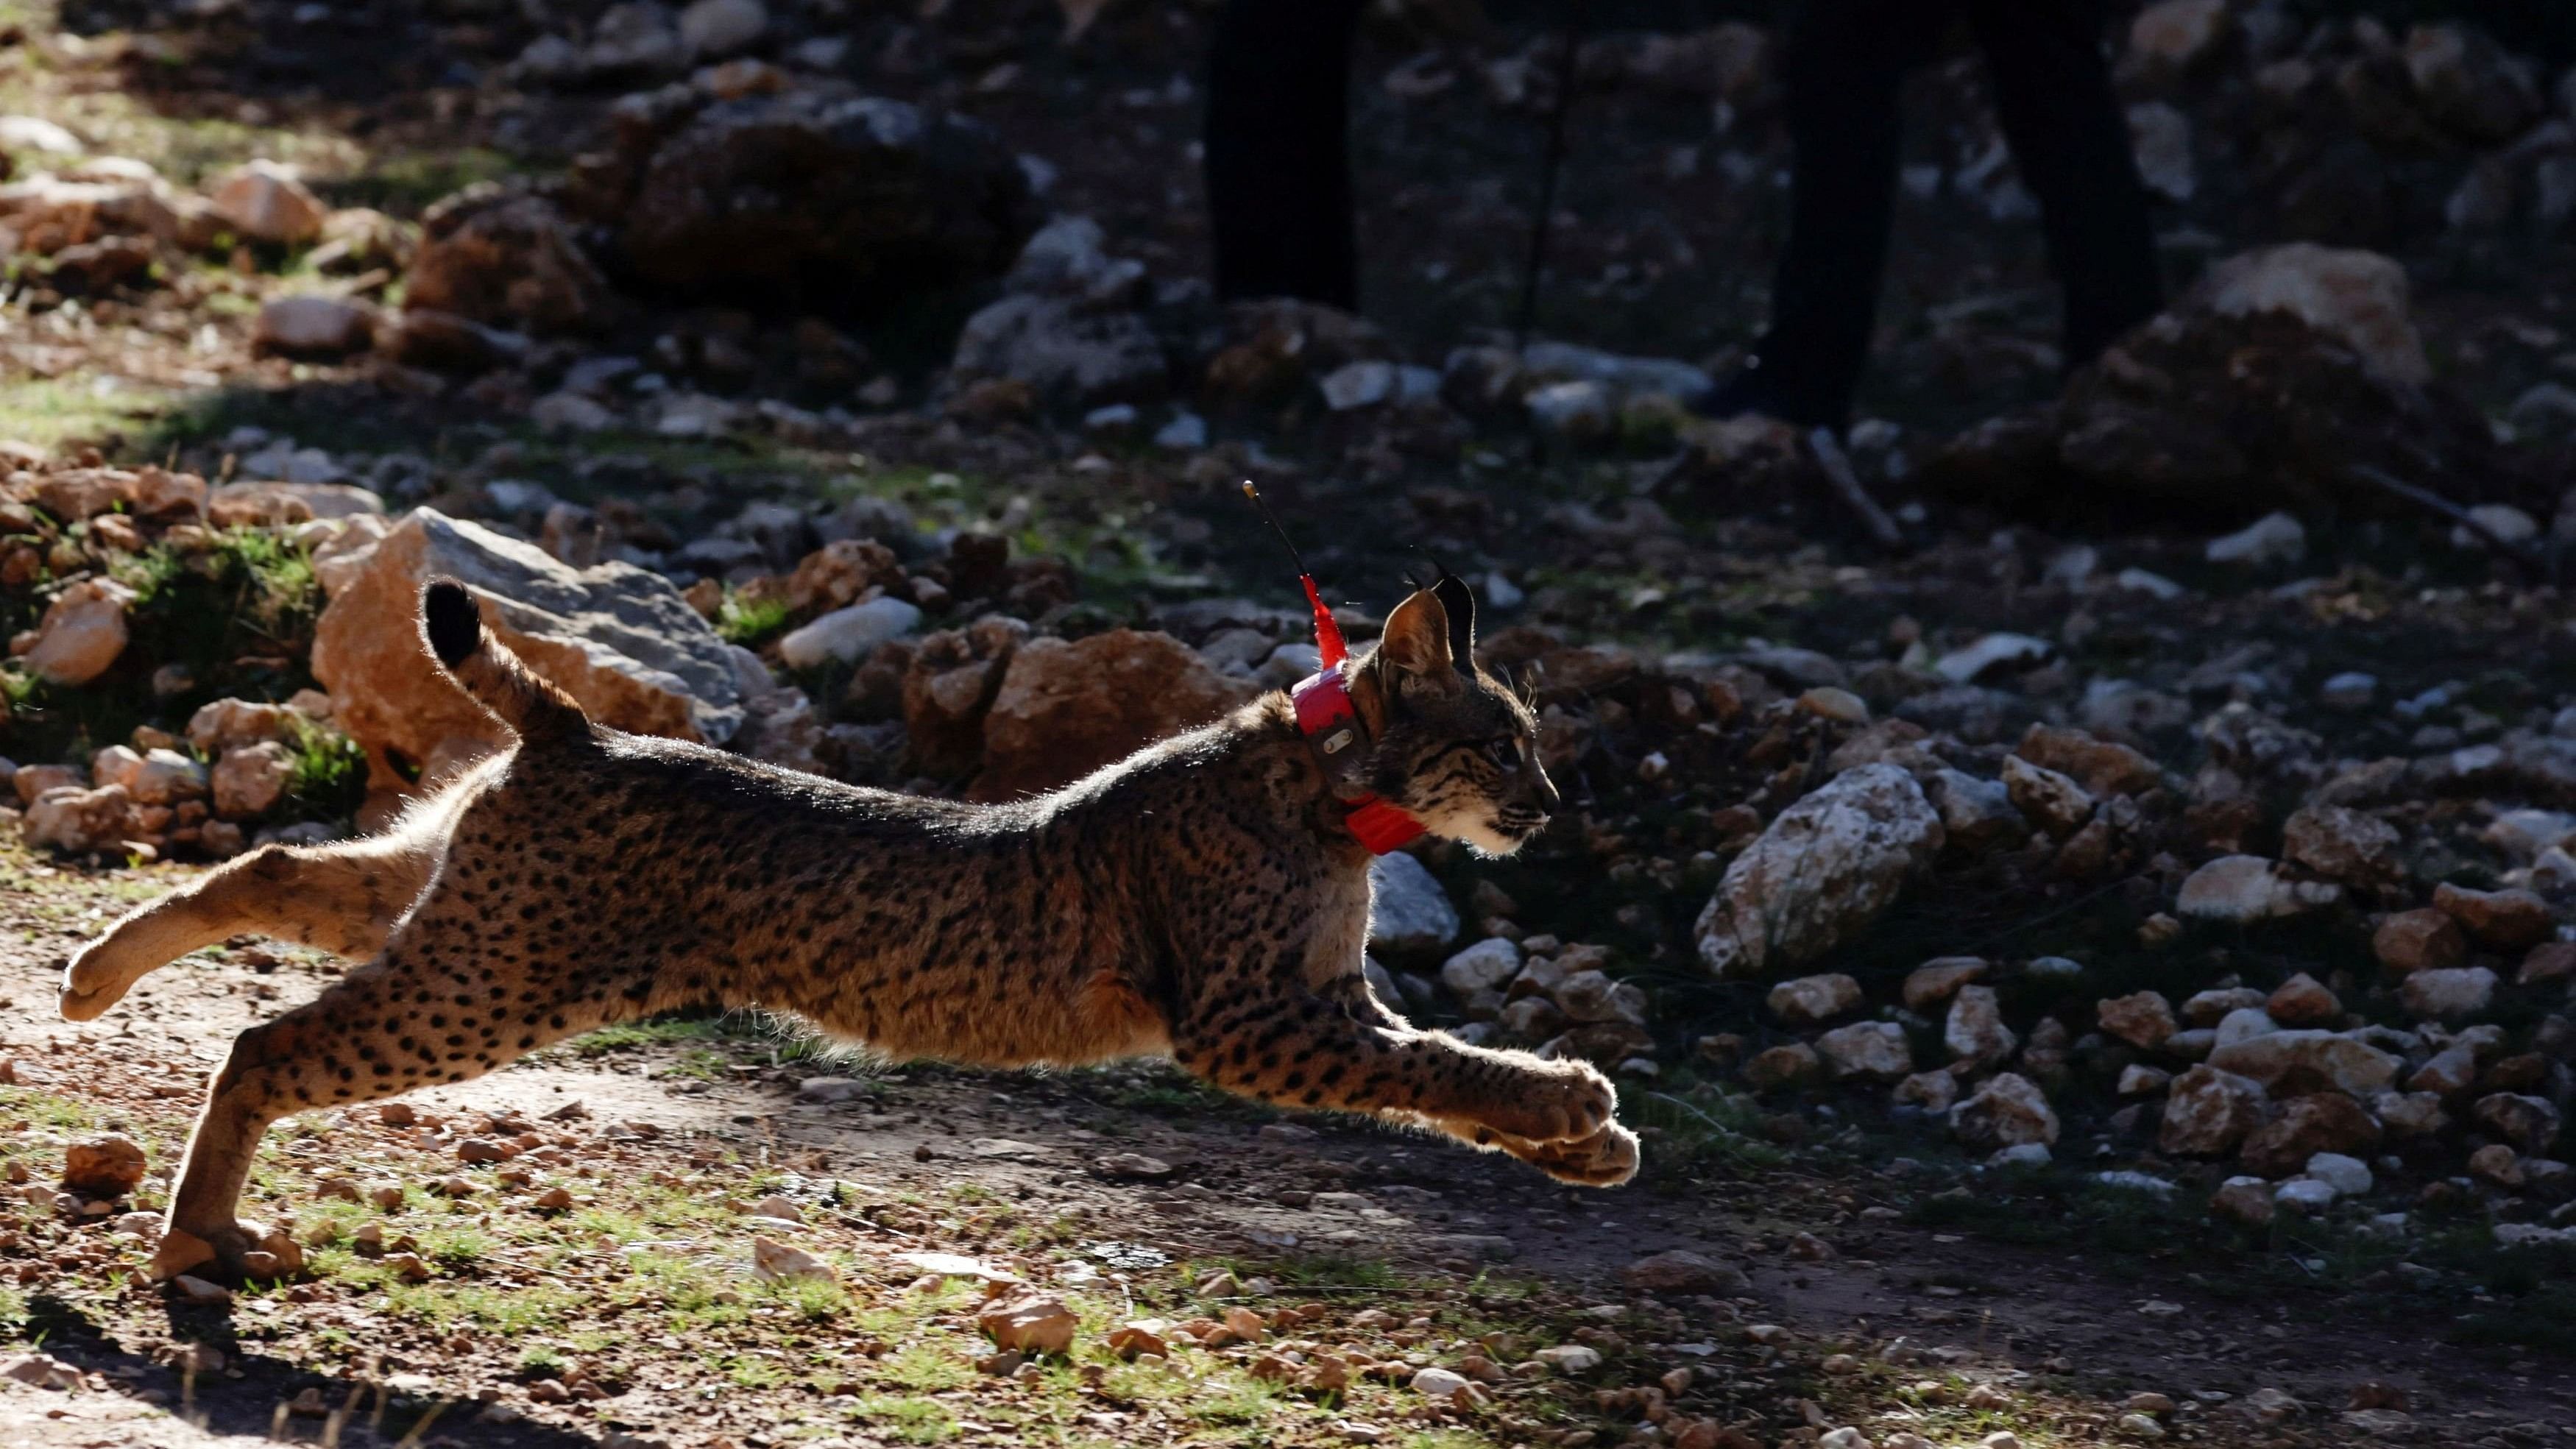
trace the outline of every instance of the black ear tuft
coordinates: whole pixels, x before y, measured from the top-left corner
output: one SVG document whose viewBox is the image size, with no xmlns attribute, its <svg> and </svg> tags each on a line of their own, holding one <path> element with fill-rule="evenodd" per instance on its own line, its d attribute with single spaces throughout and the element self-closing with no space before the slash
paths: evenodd
<svg viewBox="0 0 2576 1449">
<path fill-rule="evenodd" d="M 1459 673 L 1472 677 L 1475 671 L 1473 653 L 1475 638 L 1475 598 L 1466 581 L 1443 571 L 1431 588 L 1446 613 L 1452 662 Z"/>
<path fill-rule="evenodd" d="M 452 669 L 471 656 L 482 642 L 482 624 L 479 610 L 464 584 L 444 578 L 431 581 L 424 591 L 422 603 L 425 633 L 432 649 L 442 664 Z"/>
</svg>

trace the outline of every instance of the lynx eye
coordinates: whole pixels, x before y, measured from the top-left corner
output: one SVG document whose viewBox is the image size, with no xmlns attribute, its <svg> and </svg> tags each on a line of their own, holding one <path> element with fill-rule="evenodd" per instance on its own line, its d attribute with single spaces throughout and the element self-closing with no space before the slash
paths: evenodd
<svg viewBox="0 0 2576 1449">
<path fill-rule="evenodd" d="M 1515 769 L 1519 762 L 1519 744 L 1516 738 L 1507 736 L 1493 739 L 1485 746 L 1485 753 L 1499 767 L 1506 770 Z"/>
</svg>

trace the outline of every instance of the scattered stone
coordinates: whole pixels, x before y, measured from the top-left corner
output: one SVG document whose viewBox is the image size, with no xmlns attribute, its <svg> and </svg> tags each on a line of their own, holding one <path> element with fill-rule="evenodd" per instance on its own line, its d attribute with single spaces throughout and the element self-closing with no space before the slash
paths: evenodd
<svg viewBox="0 0 2576 1449">
<path fill-rule="evenodd" d="M 246 239 L 283 245 L 299 245 L 320 238 L 329 210 L 292 171 L 267 160 L 253 160 L 219 179 L 209 196 L 214 211 L 224 224 Z"/>
<path fill-rule="evenodd" d="M 2531 891 L 2520 889 L 2480 891 L 2444 883 L 2436 886 L 2432 906 L 2453 918 L 2475 943 L 2497 951 L 2521 951 L 2548 939 L 2556 926 L 2547 903 Z"/>
<path fill-rule="evenodd" d="M 838 1275 L 829 1262 L 810 1252 L 762 1235 L 753 1239 L 753 1264 L 756 1275 L 765 1280 L 789 1280 L 838 1282 Z"/>
<path fill-rule="evenodd" d="M 1902 1027 L 1892 1022 L 1865 1022 L 1846 1026 L 1821 1035 L 1814 1048 L 1834 1078 L 1857 1077 L 1892 1079 L 1905 1076 L 1914 1070 L 1911 1046 Z"/>
<path fill-rule="evenodd" d="M 1971 984 L 1956 989 L 1944 1027 L 1944 1044 L 1956 1060 L 1983 1065 L 1994 1065 L 2008 1059 L 2017 1045 L 2017 1036 L 2002 1020 L 1997 994 L 1992 987 Z"/>
<path fill-rule="evenodd" d="M 2178 1028 L 2171 1006 L 2160 993 L 2148 989 L 2125 997 L 2105 999 L 2097 1003 L 2097 1019 L 2102 1031 L 2143 1050 L 2157 1050 Z"/>
<path fill-rule="evenodd" d="M 2016 754 L 2005 759 L 2001 779 L 2015 808 L 2033 825 L 2062 840 L 2080 828 L 2092 817 L 2097 805 L 2093 797 L 2069 776 L 2034 764 Z"/>
<path fill-rule="evenodd" d="M 2222 856 L 2198 868 L 2182 885 L 2175 909 L 2186 918 L 2245 925 L 2272 918 L 2303 913 L 2338 901 L 2341 888 L 2329 883 L 2296 880 L 2274 862 L 2250 855 Z"/>
<path fill-rule="evenodd" d="M 294 777 L 297 757 L 285 746 L 272 740 L 228 750 L 217 762 L 211 774 L 212 802 L 215 813 L 224 820 L 247 821 L 264 816 L 283 798 Z"/>
<path fill-rule="evenodd" d="M 2394 913 L 2383 920 L 2373 932 L 2372 946 L 2375 957 L 2393 974 L 2403 975 L 2458 966 L 2467 959 L 2467 938 L 2454 919 L 2446 912 L 2430 907 Z"/>
<path fill-rule="evenodd" d="M 273 299 L 262 305 L 254 326 L 253 347 L 260 352 L 299 359 L 334 359 L 365 350 L 372 345 L 372 315 L 366 307 L 343 299 L 318 295 L 300 295 Z"/>
<path fill-rule="evenodd" d="M 1460 916 L 1437 881 L 1418 859 L 1401 851 L 1373 858 L 1370 868 L 1372 895 L 1369 946 L 1396 958 L 1422 958 L 1438 952 L 1454 940 L 1461 928 Z"/>
<path fill-rule="evenodd" d="M 2331 804 L 2311 804 L 2292 814 L 2283 826 L 2283 860 L 2325 879 L 2363 890 L 2391 885 L 2402 879 L 2402 867 L 2396 856 L 2400 836 L 2392 826 L 2374 816 Z"/>
<path fill-rule="evenodd" d="M 1943 957 L 1928 961 L 1909 974 L 1902 987 L 1902 998 L 1907 1009 L 1918 1012 L 1927 1012 L 1950 998 L 1962 985 L 1982 979 L 1989 972 L 1989 964 L 1984 959 L 1973 957 Z"/>
<path fill-rule="evenodd" d="M 2333 992 L 2305 972 L 2292 976 L 2266 998 L 2265 1011 L 2274 1020 L 2289 1028 L 2329 1027 L 2342 1016 L 2342 1004 Z"/>
<path fill-rule="evenodd" d="M 1804 1043 L 1790 1043 L 1766 1049 L 1746 1062 L 1743 1070 L 1746 1080 L 1758 1090 L 1766 1091 L 1804 1084 L 1815 1079 L 1822 1070 L 1821 1060 L 1815 1049 Z"/>
<path fill-rule="evenodd" d="M 1846 974 L 1830 973 L 1780 982 L 1767 995 L 1767 1005 L 1773 1013 L 1792 1025 L 1811 1025 L 1820 1023 L 1858 1008 L 1863 1002 L 1862 990 L 1857 980 Z"/>
<path fill-rule="evenodd" d="M 2209 562 L 2248 565 L 2258 565 L 2276 562 L 2297 563 L 2305 557 L 2307 546 L 2305 529 L 2298 519 L 2288 513 L 2274 512 L 2239 531 L 2210 541 L 2203 552 Z"/>
<path fill-rule="evenodd" d="M 1440 980 L 1451 992 L 1463 998 L 1485 990 L 1497 990 L 1509 984 L 1522 970 L 1522 949 L 1511 940 L 1495 937 L 1478 942 L 1451 956 L 1441 967 Z"/>
<path fill-rule="evenodd" d="M 1953 1133 L 1971 1149 L 1998 1149 L 2034 1144 L 2054 1144 L 2059 1132 L 2059 1122 L 2040 1087 L 2018 1074 L 2006 1072 L 1989 1079 L 1977 1092 L 1951 1109 L 1949 1121 Z"/>
<path fill-rule="evenodd" d="M 988 1304 L 978 1315 L 978 1327 L 1002 1349 L 1027 1353 L 1060 1355 L 1069 1351 L 1079 1323 L 1073 1311 L 1055 1297 L 1035 1292 L 1021 1292 Z"/>
<path fill-rule="evenodd" d="M 2492 1000 L 2498 981 L 2497 974 L 2485 966 L 2419 970 L 2405 977 L 2400 993 L 2408 1012 L 2421 1019 L 2463 1020 L 2484 1012 Z"/>
<path fill-rule="evenodd" d="M 2264 1120 L 2267 1104 L 2261 1083 L 2205 1063 L 2184 1070 L 2170 1085 L 2159 1130 L 2158 1149 L 2174 1156 L 2220 1156 L 2235 1150 Z"/>
<path fill-rule="evenodd" d="M 2256 250 L 2218 262 L 2203 282 L 2208 310 L 2232 318 L 2267 312 L 2286 313 L 2353 350 L 2371 367 L 2395 382 L 2419 386 L 2431 379 L 2429 363 L 2409 313 L 2409 291 L 2404 268 L 2393 259 L 2366 251 L 2334 249 L 2302 242 Z"/>
<path fill-rule="evenodd" d="M 120 1134 L 104 1133 L 79 1139 L 68 1146 L 62 1184 L 64 1190 L 88 1199 L 112 1201 L 124 1198 L 140 1185 L 147 1169 L 146 1155 L 140 1145 Z"/>
<path fill-rule="evenodd" d="M 2310 1030 L 2276 1030 L 2236 1040 L 2223 1040 L 2211 1050 L 2207 1065 L 2248 1078 L 2280 1096 L 2328 1089 L 2368 1097 L 2392 1083 L 2401 1064 L 2397 1058 L 2354 1037 L 2328 1031 Z"/>
<path fill-rule="evenodd" d="M 812 669 L 832 660 L 846 664 L 862 660 L 884 643 L 907 636 L 918 626 L 924 614 L 918 606 L 903 599 L 880 597 L 823 614 L 782 637 L 777 644 L 780 660 L 793 669 Z"/>
<path fill-rule="evenodd" d="M 2280 1104 L 2279 1114 L 2247 1136 L 2239 1155 L 2248 1170 L 2274 1179 L 2297 1173 L 2318 1153 L 2347 1154 L 2375 1149 L 2382 1136 L 2379 1124 L 2358 1101 L 2340 1092 L 2329 1091 L 2294 1097 Z"/>
<path fill-rule="evenodd" d="M 1735 858 L 1695 927 L 1703 962 L 1720 978 L 1748 978 L 1817 956 L 1859 933 L 1893 902 L 1908 878 L 1928 864 L 1943 842 L 1942 822 L 1910 775 L 1892 764 L 1869 764 L 1847 771 L 1779 814 L 1758 840 Z"/>
<path fill-rule="evenodd" d="M 111 579 L 87 578 L 65 587 L 48 605 L 37 626 L 36 637 L 23 656 L 26 665 L 50 683 L 67 686 L 87 685 L 106 672 L 123 652 L 129 637 L 126 610 L 136 597 L 132 589 Z"/>
</svg>

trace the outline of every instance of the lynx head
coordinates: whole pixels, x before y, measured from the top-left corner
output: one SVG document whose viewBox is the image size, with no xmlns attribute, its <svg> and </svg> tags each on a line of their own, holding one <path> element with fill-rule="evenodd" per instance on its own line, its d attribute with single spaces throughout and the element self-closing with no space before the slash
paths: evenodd
<svg viewBox="0 0 2576 1449">
<path fill-rule="evenodd" d="M 1427 588 L 1416 589 L 1389 617 L 1378 645 L 1346 667 L 1352 701 L 1375 739 L 1367 779 L 1370 789 L 1419 818 L 1430 832 L 1496 855 L 1513 853 L 1544 827 L 1560 801 L 1539 760 L 1535 716 L 1504 684 L 1482 670 L 1474 660 L 1474 596 L 1464 581 L 1446 575 Z"/>
</svg>

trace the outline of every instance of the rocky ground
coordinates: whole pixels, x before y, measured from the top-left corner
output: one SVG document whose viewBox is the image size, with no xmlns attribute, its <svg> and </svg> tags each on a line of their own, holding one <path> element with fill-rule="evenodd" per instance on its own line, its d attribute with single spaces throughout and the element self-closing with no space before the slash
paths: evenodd
<svg viewBox="0 0 2576 1449">
<path fill-rule="evenodd" d="M 1758 318 L 1784 163 L 1771 30 L 1745 20 L 1588 36 L 1535 343 L 1508 337 L 1561 37 L 1502 8 L 1378 6 L 1355 100 L 1371 316 L 1209 298 L 1192 153 L 1199 10 L 945 5 L 904 19 L 822 5 L 298 7 L 249 4 L 2 8 L 0 299 L 0 799 L 10 800 L 0 1152 L 24 1201 L 0 1227 L 17 1276 L 0 1424 L 43 1443 L 174 1442 L 255 1433 L 486 1443 L 1088 1442 L 1873 1444 L 2094 1441 L 2544 1443 L 2576 1423 L 2576 1179 L 2561 1121 L 2576 1094 L 2576 654 L 2559 581 L 2576 425 L 2576 73 L 2467 29 L 2178 0 L 2138 13 L 2118 65 L 2175 290 L 2172 310 L 2061 384 L 2034 228 L 1965 55 L 1918 82 L 1889 312 L 1844 483 L 1785 429 L 1691 415 Z M 257 842 L 365 830 L 493 745 L 414 654 L 408 612 L 424 576 L 465 577 L 511 644 L 604 719 L 866 784 L 992 800 L 1047 787 L 1313 667 L 1291 576 L 1235 490 L 1249 476 L 1287 519 L 1356 638 L 1428 554 L 1480 588 L 1485 657 L 1530 692 L 1567 811 L 1509 862 L 1435 845 L 1384 861 L 1372 949 L 1380 995 L 1466 1036 L 1600 1061 L 1647 1134 L 1647 1177 L 1625 1195 L 1568 1197 L 1497 1158 L 1223 1103 L 1159 1071 L 1012 1077 L 857 1069 L 743 1022 L 654 1022 L 423 1102 L 282 1126 L 260 1185 L 285 1281 L 234 1293 L 133 1283 L 201 1062 L 331 966 L 242 941 L 151 980 L 105 1031 L 49 1023 L 48 970 L 103 914 Z"/>
</svg>

